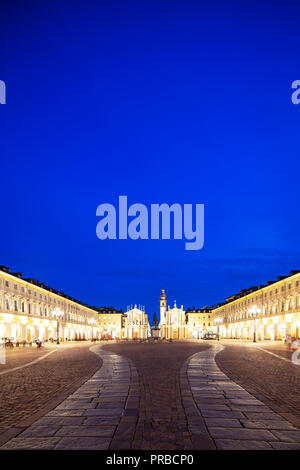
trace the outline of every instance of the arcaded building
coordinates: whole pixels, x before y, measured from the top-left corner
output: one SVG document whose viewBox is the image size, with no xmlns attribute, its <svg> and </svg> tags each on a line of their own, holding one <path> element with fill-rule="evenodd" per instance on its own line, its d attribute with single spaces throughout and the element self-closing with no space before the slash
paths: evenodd
<svg viewBox="0 0 300 470">
<path fill-rule="evenodd" d="M 8 267 L 0 266 L 0 341 L 9 340 L 13 342 L 32 342 L 38 339 L 42 340 L 57 339 L 57 331 L 59 331 L 59 337 L 60 341 L 73 340 L 81 340 L 99 337 L 98 320 L 98 313 L 86 305 L 67 295 L 45 285 L 34 279 L 24 279 L 21 273 L 12 273 Z"/>
<path fill-rule="evenodd" d="M 213 309 L 214 320 L 214 324 L 219 326 L 221 337 L 226 338 L 234 338 L 264 340 L 283 340 L 289 335 L 298 339 L 300 338 L 300 271 L 291 271 L 289 276 L 279 277 L 277 281 L 269 281 L 267 285 L 250 288 L 228 298 L 225 303 Z"/>
</svg>

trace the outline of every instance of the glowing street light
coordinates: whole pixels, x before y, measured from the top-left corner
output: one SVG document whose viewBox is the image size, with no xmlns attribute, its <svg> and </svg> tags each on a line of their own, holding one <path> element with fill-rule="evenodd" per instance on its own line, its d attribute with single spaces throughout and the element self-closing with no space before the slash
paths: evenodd
<svg viewBox="0 0 300 470">
<path fill-rule="evenodd" d="M 261 309 L 255 305 L 253 305 L 249 310 L 249 312 L 253 318 L 253 342 L 256 342 L 256 319 L 257 315 L 261 312 Z"/>
<path fill-rule="evenodd" d="M 61 311 L 58 307 L 54 309 L 52 313 L 55 318 L 56 318 L 57 322 L 57 344 L 60 344 L 59 337 L 59 328 L 60 326 L 59 321 L 62 320 L 64 313 L 65 312 Z"/>
</svg>

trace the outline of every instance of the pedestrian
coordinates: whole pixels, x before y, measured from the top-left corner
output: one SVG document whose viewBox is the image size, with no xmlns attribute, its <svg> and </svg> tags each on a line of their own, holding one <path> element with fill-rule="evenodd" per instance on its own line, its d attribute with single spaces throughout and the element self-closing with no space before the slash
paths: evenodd
<svg viewBox="0 0 300 470">
<path fill-rule="evenodd" d="M 286 342 L 288 350 L 291 350 L 292 339 L 291 335 L 287 335 L 286 338 Z"/>
<path fill-rule="evenodd" d="M 290 348 L 293 352 L 300 348 L 300 341 L 295 338 L 292 338 L 293 341 L 292 342 Z"/>
</svg>

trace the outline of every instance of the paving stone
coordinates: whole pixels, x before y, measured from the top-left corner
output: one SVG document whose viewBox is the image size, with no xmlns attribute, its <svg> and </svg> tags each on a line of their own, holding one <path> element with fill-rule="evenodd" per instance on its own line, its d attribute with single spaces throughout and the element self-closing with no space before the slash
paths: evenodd
<svg viewBox="0 0 300 470">
<path fill-rule="evenodd" d="M 235 428 L 230 428 L 212 427 L 208 427 L 209 432 L 213 438 L 225 439 L 250 440 L 274 441 L 276 441 L 276 437 L 274 434 L 276 431 L 273 433 L 267 430 Z"/>
<path fill-rule="evenodd" d="M 82 409 L 91 409 L 96 408 L 97 403 L 84 402 L 72 400 L 67 400 L 57 407 L 57 409 Z"/>
<path fill-rule="evenodd" d="M 292 424 L 286 421 L 277 421 L 273 420 L 267 421 L 252 421 L 244 419 L 241 419 L 241 422 L 244 427 L 252 429 L 268 429 L 273 430 L 271 429 L 278 430 L 297 430 L 297 428 L 294 428 Z"/>
<path fill-rule="evenodd" d="M 269 408 L 265 406 L 261 406 L 243 405 L 236 405 L 230 404 L 228 405 L 232 410 L 239 411 L 255 413 L 259 413 L 260 414 L 265 413 L 269 413 L 271 412 L 270 408 Z"/>
<path fill-rule="evenodd" d="M 93 402 L 102 403 L 125 403 L 126 401 L 126 397 L 98 397 L 93 399 Z"/>
<path fill-rule="evenodd" d="M 265 405 L 261 402 L 257 400 L 253 399 L 249 400 L 239 399 L 230 399 L 230 403 L 232 403 L 232 405 L 251 406 L 263 406 Z"/>
<path fill-rule="evenodd" d="M 270 410 L 270 412 L 264 412 L 260 413 L 256 412 L 251 412 L 246 410 L 245 413 L 246 417 L 250 420 L 253 421 L 260 420 L 267 421 L 271 420 L 280 421 L 285 421 L 282 417 L 275 413 Z"/>
<path fill-rule="evenodd" d="M 245 394 L 241 392 L 233 392 L 225 391 L 225 397 L 231 401 L 236 400 L 249 400 L 250 394 Z M 255 403 L 253 403 L 257 405 L 255 406 L 263 406 L 263 404 L 259 402 L 259 404 Z M 252 407 L 252 401 L 253 401 L 252 399 L 250 404 Z M 247 406 L 247 402 L 242 404 L 246 404 Z"/>
<path fill-rule="evenodd" d="M 271 432 L 282 441 L 291 442 L 295 442 L 300 443 L 300 430 L 285 430 L 281 431 L 275 430 Z"/>
<path fill-rule="evenodd" d="M 212 386 L 205 383 L 206 384 L 204 384 L 200 386 L 193 386 L 192 385 L 191 390 L 193 393 L 199 391 L 216 391 L 218 390 L 217 387 Z"/>
<path fill-rule="evenodd" d="M 246 417 L 240 412 L 236 411 L 227 411 L 217 410 L 201 409 L 201 413 L 203 417 L 208 418 L 218 418 L 237 419 L 241 419 Z"/>
<path fill-rule="evenodd" d="M 300 443 L 284 442 L 270 442 L 270 443 L 274 449 L 279 450 L 300 450 Z"/>
<path fill-rule="evenodd" d="M 120 416 L 124 413 L 124 409 L 122 408 L 111 408 L 109 409 L 103 408 L 101 406 L 97 407 L 97 409 L 100 412 L 96 414 L 99 416 Z M 92 410 L 87 410 L 86 413 L 90 411 Z"/>
<path fill-rule="evenodd" d="M 121 422 L 116 431 L 115 436 L 114 435 L 115 440 L 133 440 L 135 432 L 136 427 L 135 423 L 131 423 L 131 424 L 127 422 L 128 423 Z"/>
<path fill-rule="evenodd" d="M 24 438 L 18 437 L 20 438 L 15 438 L 9 441 L 4 445 L 0 449 L 3 450 L 50 450 L 54 449 L 56 444 L 59 442 L 60 438 L 51 437 L 39 438 Z"/>
<path fill-rule="evenodd" d="M 87 401 L 91 400 L 94 397 L 95 393 L 96 392 L 92 392 L 88 393 L 77 393 L 70 396 L 66 399 L 83 399 Z"/>
<path fill-rule="evenodd" d="M 113 416 L 113 414 L 110 415 L 109 413 L 103 413 L 103 411 L 107 411 L 109 410 L 104 410 L 100 408 L 95 408 L 97 409 L 89 409 L 84 411 L 83 416 L 99 416 L 103 417 L 108 416 Z M 119 414 L 115 414 L 114 416 L 120 416 Z"/>
<path fill-rule="evenodd" d="M 190 439 L 192 443 L 195 450 L 215 450 L 216 446 L 213 440 L 210 436 L 206 435 L 206 436 L 201 435 L 201 436 L 193 434 L 192 434 Z"/>
<path fill-rule="evenodd" d="M 272 450 L 272 446 L 268 443 L 264 441 L 259 441 L 253 440 L 249 441 L 245 440 L 241 440 L 235 439 L 236 440 L 228 439 L 217 439 L 215 440 L 217 448 L 217 449 L 222 450 Z"/>
<path fill-rule="evenodd" d="M 222 397 L 194 397 L 197 402 L 200 402 L 204 404 L 223 404 L 230 405 L 230 401 L 226 398 L 225 399 L 225 395 L 222 395 Z"/>
<path fill-rule="evenodd" d="M 123 410 L 123 408 L 124 407 L 120 408 L 120 402 L 114 403 L 101 403 L 101 402 L 97 404 L 97 410 L 98 408 L 105 409 L 114 409 Z"/>
<path fill-rule="evenodd" d="M 131 439 L 127 441 L 122 439 L 116 439 L 112 441 L 110 445 L 109 450 L 127 450 L 131 449 L 133 441 Z M 148 450 L 151 448 L 149 443 L 148 446 L 146 450 Z M 142 446 L 139 448 L 143 448 L 143 440 L 140 445 Z"/>
<path fill-rule="evenodd" d="M 120 417 L 115 416 L 113 417 L 106 417 L 98 416 L 94 416 L 92 417 L 87 417 L 83 423 L 83 425 L 88 425 L 107 426 L 116 426 L 120 421 Z"/>
<path fill-rule="evenodd" d="M 84 419 L 84 417 L 74 417 L 62 416 L 64 417 L 58 416 L 46 416 L 44 417 L 39 419 L 35 424 L 42 426 L 43 425 L 47 426 L 48 425 L 62 426 L 75 425 L 79 425 L 83 423 Z"/>
<path fill-rule="evenodd" d="M 235 384 L 228 379 L 228 381 L 226 382 L 219 382 L 217 381 L 213 382 L 214 384 L 223 390 L 228 391 L 244 391 L 244 389 L 240 386 L 236 384 Z"/>
<path fill-rule="evenodd" d="M 65 437 L 56 445 L 55 450 L 108 450 L 111 439 L 107 438 L 91 437 Z"/>
<path fill-rule="evenodd" d="M 86 403 L 91 403 L 92 399 L 92 397 L 86 398 L 88 397 L 67 397 L 67 399 L 62 403 L 70 404 L 70 402 L 76 402 L 82 404 L 80 405 L 84 405 Z"/>
<path fill-rule="evenodd" d="M 126 417 L 130 416 L 133 417 L 137 417 L 139 414 L 139 410 L 138 408 L 134 409 L 130 408 L 126 408 L 124 412 L 124 416 Z"/>
<path fill-rule="evenodd" d="M 199 407 L 200 405 L 201 410 L 207 410 L 224 411 L 231 411 L 228 405 L 223 405 L 225 404 L 220 405 L 216 404 L 206 404 L 200 403 Z"/>
<path fill-rule="evenodd" d="M 56 409 L 51 411 L 45 416 L 49 417 L 54 416 L 66 417 L 64 416 L 73 417 L 79 417 L 83 415 L 84 411 L 85 410 L 68 410 L 60 409 Z"/>
<path fill-rule="evenodd" d="M 56 435 L 59 436 L 74 436 L 78 437 L 82 436 L 87 437 L 112 437 L 115 431 L 116 426 L 102 426 L 94 425 L 92 426 L 86 425 L 82 426 L 65 426 L 60 428 Z"/>
<path fill-rule="evenodd" d="M 32 425 L 19 435 L 18 438 L 27 437 L 50 437 L 54 436 L 56 432 L 60 429 L 60 426 L 52 425 L 42 425 L 44 426 L 36 425 Z"/>
<path fill-rule="evenodd" d="M 214 427 L 227 427 L 231 428 L 235 427 L 236 428 L 241 428 L 242 426 L 239 420 L 237 419 L 232 419 L 212 418 L 205 418 L 205 422 L 207 426 Z"/>
</svg>

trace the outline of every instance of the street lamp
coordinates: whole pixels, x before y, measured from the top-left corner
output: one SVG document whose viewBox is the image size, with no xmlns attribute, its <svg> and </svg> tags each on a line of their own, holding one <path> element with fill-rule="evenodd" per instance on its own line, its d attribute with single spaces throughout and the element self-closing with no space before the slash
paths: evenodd
<svg viewBox="0 0 300 470">
<path fill-rule="evenodd" d="M 253 319 L 253 342 L 256 342 L 256 319 L 257 315 L 261 312 L 261 309 L 255 305 L 254 305 L 249 309 L 249 313 L 252 315 Z"/>
<path fill-rule="evenodd" d="M 53 310 L 53 316 L 56 318 L 57 322 L 57 344 L 60 344 L 59 337 L 59 329 L 60 325 L 59 321 L 63 318 L 64 313 L 65 312 L 61 311 L 58 307 Z"/>
<path fill-rule="evenodd" d="M 220 333 L 219 326 L 222 321 L 222 318 L 218 317 L 216 319 L 215 317 L 215 322 L 217 325 L 217 332 L 218 338 L 217 338 L 219 341 L 220 337 Z"/>
</svg>

